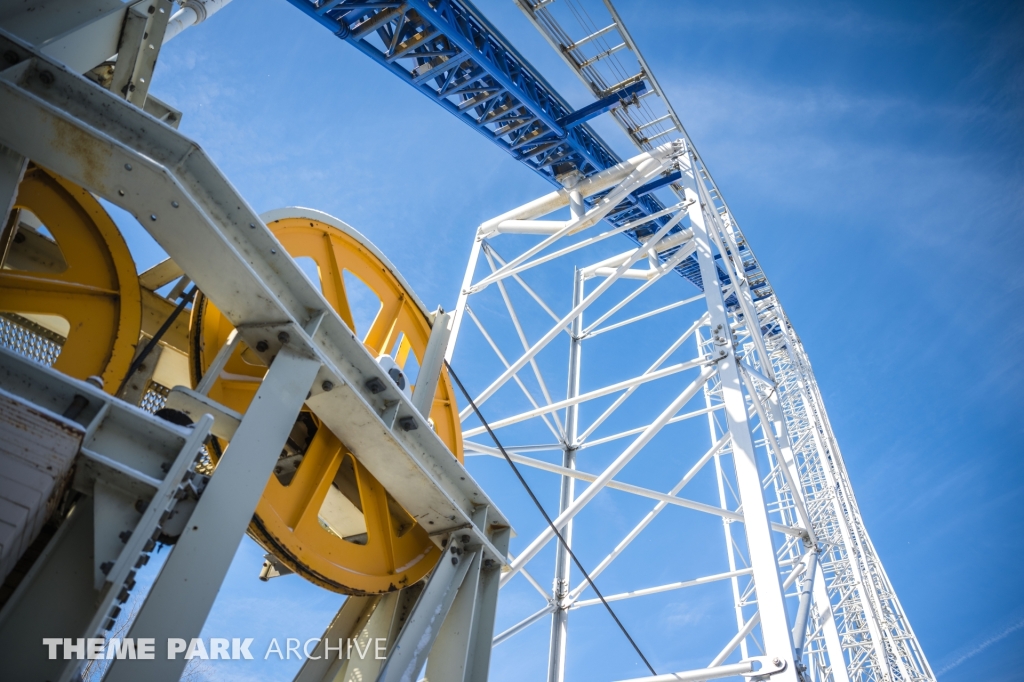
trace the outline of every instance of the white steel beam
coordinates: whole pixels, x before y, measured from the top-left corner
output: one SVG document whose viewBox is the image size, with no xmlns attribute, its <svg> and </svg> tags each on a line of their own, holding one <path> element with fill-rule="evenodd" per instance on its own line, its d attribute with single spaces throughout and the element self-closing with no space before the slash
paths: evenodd
<svg viewBox="0 0 1024 682">
<path fill-rule="evenodd" d="M 757 461 L 748 421 L 745 400 L 732 343 L 729 325 L 704 215 L 704 204 L 698 201 L 690 205 L 688 211 L 695 240 L 713 337 L 719 348 L 718 371 L 732 443 L 733 458 L 745 521 L 744 525 L 751 561 L 766 652 L 787 662 L 789 668 L 778 675 L 780 680 L 796 682 L 797 678 L 794 668 L 795 659 L 786 609 Z M 697 199 L 696 182 L 692 167 L 683 169 L 683 180 L 687 185 L 686 197 Z"/>
<path fill-rule="evenodd" d="M 613 275 L 607 278 L 557 323 L 523 355 L 476 397 L 474 401 L 479 406 L 492 396 L 511 376 L 519 371 L 532 358 L 552 341 L 557 335 L 606 291 L 627 270 L 636 262 L 645 257 L 652 252 L 658 241 L 668 232 L 668 228 L 662 226 L 647 245 L 636 249 L 633 255 L 618 268 Z M 465 415 L 459 415 L 463 417 L 468 416 L 468 411 L 464 411 Z"/>
<path fill-rule="evenodd" d="M 618 472 L 622 470 L 665 425 L 696 393 L 710 377 L 714 370 L 705 367 L 695 381 L 689 385 L 633 443 L 608 466 L 581 495 L 553 521 L 554 528 L 560 530 L 608 484 Z M 510 565 L 509 571 L 502 576 L 502 583 L 507 582 L 516 572 L 539 552 L 554 536 L 554 529 L 548 526 Z"/>
<path fill-rule="evenodd" d="M 595 568 L 590 571 L 591 580 L 598 577 L 666 507 L 670 502 L 661 499 L 644 517 Z M 725 435 L 704 454 L 669 492 L 669 496 L 676 497 L 679 493 L 702 469 L 711 458 L 717 455 L 724 445 L 728 442 L 729 436 Z M 575 601 L 590 583 L 583 583 L 569 594 L 569 599 Z"/>
<path fill-rule="evenodd" d="M 676 582 L 649 588 L 644 588 L 605 596 L 604 601 L 610 602 L 661 593 L 694 586 L 701 585 L 750 574 L 753 569 L 746 568 L 738 570 L 707 576 L 687 581 Z M 601 598 L 575 601 L 572 606 L 573 609 L 602 604 Z"/>
<path fill-rule="evenodd" d="M 568 611 L 566 600 L 569 593 L 571 572 L 570 550 L 572 546 L 573 524 L 571 519 L 560 532 L 565 544 L 559 543 L 555 550 L 556 555 L 551 602 L 555 607 L 552 615 L 547 678 L 548 682 L 563 682 L 565 678 Z M 562 465 L 565 470 L 575 470 L 576 462 L 580 377 L 582 346 L 583 316 L 581 312 L 572 322 L 568 364 L 566 400 L 575 401 L 567 405 L 565 420 L 565 446 Z M 563 513 L 574 503 L 575 491 L 575 478 L 569 475 L 562 475 L 560 483 L 559 514 Z M 577 307 L 584 297 L 586 277 L 582 270 L 574 270 L 572 306 Z M 577 214 L 578 210 L 574 204 L 572 214 Z"/>
<path fill-rule="evenodd" d="M 704 357 L 646 373 L 640 376 L 597 389 L 523 413 L 489 423 L 490 429 L 497 429 L 577 405 L 598 398 L 641 385 L 648 382 L 663 378 L 705 365 L 707 361 Z M 463 437 L 471 437 L 486 432 L 486 427 L 480 426 L 463 431 Z"/>
<path fill-rule="evenodd" d="M 734 511 L 652 490 L 631 484 L 613 480 L 606 483 L 607 488 L 629 493 L 639 496 L 714 515 L 731 521 L 742 522 L 744 518 L 740 510 Z M 598 475 L 575 469 L 568 469 L 559 465 L 541 461 L 513 453 L 506 449 L 510 459 L 517 463 L 584 481 L 593 482 L 598 479 Z M 775 531 L 799 538 L 807 535 L 803 529 L 772 522 L 771 527 Z M 502 454 L 496 449 L 474 443 L 467 443 L 467 448 L 486 455 L 503 458 Z"/>
</svg>

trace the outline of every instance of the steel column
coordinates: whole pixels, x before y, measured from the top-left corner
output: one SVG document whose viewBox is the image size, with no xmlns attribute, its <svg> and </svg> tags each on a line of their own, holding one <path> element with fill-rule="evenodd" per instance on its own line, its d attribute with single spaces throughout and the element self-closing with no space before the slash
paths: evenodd
<svg viewBox="0 0 1024 682">
<path fill-rule="evenodd" d="M 557 544 L 552 599 L 555 609 L 552 615 L 547 682 L 563 682 L 565 675 L 568 614 L 568 606 L 565 602 L 568 595 L 571 572 L 571 559 L 567 548 L 571 547 L 573 523 L 571 518 L 562 530 L 562 536 L 566 544 Z M 569 354 L 567 399 L 571 400 L 579 395 L 583 317 L 582 311 L 572 322 Z M 576 459 L 579 403 L 573 403 L 566 408 L 565 425 L 565 446 L 563 452 L 563 468 L 576 469 Z M 574 496 L 575 479 L 570 476 L 561 476 L 559 514 L 564 513 L 573 502 Z M 584 297 L 585 283 L 584 270 L 576 269 L 574 275 L 572 308 L 580 305 Z"/>
<path fill-rule="evenodd" d="M 279 455 L 320 366 L 320 362 L 283 347 L 274 360 L 192 516 L 141 608 L 129 634 L 132 638 L 151 637 L 162 643 L 171 637 L 190 639 L 198 636 Z M 132 682 L 143 679 L 159 682 L 177 682 L 188 661 L 157 656 L 155 661 L 115 660 L 106 679 L 110 682 Z"/>
<path fill-rule="evenodd" d="M 687 209 L 697 245 L 697 251 L 713 335 L 719 355 L 715 357 L 732 441 L 732 448 L 739 493 L 744 512 L 744 525 L 756 589 L 763 636 L 767 653 L 789 662 L 786 670 L 780 673 L 778 679 L 790 682 L 796 682 L 797 678 L 792 665 L 795 659 L 784 599 L 756 456 L 747 415 L 746 403 L 734 353 L 732 337 L 704 215 L 705 208 L 695 193 L 697 178 L 685 171 L 683 177 L 687 185 L 686 197 L 693 200 Z"/>
<path fill-rule="evenodd" d="M 480 550 L 466 551 L 461 541 L 452 536 L 446 546 L 447 550 L 442 556 L 430 577 L 388 656 L 378 677 L 378 682 L 406 682 L 416 679 L 432 649 L 466 576 L 475 563 L 479 567 Z"/>
</svg>

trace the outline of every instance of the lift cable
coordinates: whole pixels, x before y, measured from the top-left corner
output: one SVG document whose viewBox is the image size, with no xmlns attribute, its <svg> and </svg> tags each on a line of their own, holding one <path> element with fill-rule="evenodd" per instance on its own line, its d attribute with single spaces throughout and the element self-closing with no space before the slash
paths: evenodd
<svg viewBox="0 0 1024 682">
<path fill-rule="evenodd" d="M 190 290 L 183 295 L 176 307 L 143 349 L 133 361 L 119 385 L 115 395 L 120 395 L 132 377 L 167 332 L 184 309 L 193 299 L 197 290 L 196 284 Z"/>
<path fill-rule="evenodd" d="M 445 365 L 460 390 L 485 428 L 498 449 L 504 457 L 520 482 L 556 536 L 608 612 L 653 676 L 657 676 L 656 671 L 643 653 L 600 591 L 595 583 L 563 537 L 511 458 L 507 453 L 488 423 L 449 363 L 445 360 Z"/>
</svg>

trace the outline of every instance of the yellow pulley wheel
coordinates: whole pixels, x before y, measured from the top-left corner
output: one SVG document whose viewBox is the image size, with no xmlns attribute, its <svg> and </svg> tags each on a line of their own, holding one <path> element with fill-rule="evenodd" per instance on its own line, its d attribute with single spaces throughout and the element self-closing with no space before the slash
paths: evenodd
<svg viewBox="0 0 1024 682">
<path fill-rule="evenodd" d="M 29 167 L 20 185 L 14 207 L 21 210 L 19 225 L 8 226 L 15 231 L 0 274 L 0 312 L 17 314 L 65 338 L 54 368 L 81 380 L 93 375 L 102 376 L 107 392 L 115 392 L 129 367 L 141 332 L 141 293 L 135 264 L 120 232 L 106 211 L 88 191 L 33 165 Z"/>
<path fill-rule="evenodd" d="M 394 500 L 346 448 L 344 444 L 308 411 L 300 415 L 256 510 L 249 534 L 292 570 L 320 586 L 347 594 L 380 594 L 414 584 L 426 576 L 441 555 L 422 527 Z M 355 230 L 330 216 L 302 208 L 275 213 L 306 216 L 271 219 L 267 224 L 286 249 L 318 283 L 326 300 L 375 356 L 390 355 L 406 375 L 414 368 L 413 358 L 422 359 L 431 333 L 426 311 L 386 259 Z M 259 357 L 241 342 L 210 391 L 210 397 L 244 414 L 266 370 Z M 192 382 L 196 385 L 234 329 L 209 300 L 199 295 L 191 313 Z M 461 430 L 452 385 L 445 371 L 438 384 L 430 416 L 438 435 L 461 462 L 462 456 Z"/>
</svg>

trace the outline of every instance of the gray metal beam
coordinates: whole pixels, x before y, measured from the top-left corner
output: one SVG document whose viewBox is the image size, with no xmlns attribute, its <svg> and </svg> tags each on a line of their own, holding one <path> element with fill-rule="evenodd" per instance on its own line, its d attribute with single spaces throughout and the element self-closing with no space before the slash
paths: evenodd
<svg viewBox="0 0 1024 682">
<path fill-rule="evenodd" d="M 415 679 L 426 661 L 465 579 L 475 564 L 479 571 L 480 549 L 466 550 L 464 541 L 453 537 L 447 545 L 446 551 L 431 574 L 416 604 L 398 636 L 378 677 L 378 682 L 404 682 Z"/>
<path fill-rule="evenodd" d="M 503 563 L 505 557 L 492 546 L 488 531 L 472 524 L 472 510 L 481 505 L 490 507 L 493 527 L 510 525 L 406 396 L 392 386 L 383 370 L 286 253 L 270 231 L 197 145 L 121 100 L 0 31 L 0 47 L 15 54 L 20 62 L 0 73 L 0 142 L 131 212 L 236 327 L 244 340 L 269 364 L 287 337 L 291 346 L 319 359 L 322 367 L 307 404 L 391 494 L 435 538 L 458 528 L 470 533 L 488 558 Z M 411 418 L 418 428 L 407 431 L 393 426 L 403 422 L 402 416 Z M 373 378 L 388 387 L 377 395 L 369 390 Z M 386 424 L 381 417 L 390 408 L 397 418 Z"/>
<path fill-rule="evenodd" d="M 273 362 L 188 523 L 141 608 L 129 634 L 132 638 L 151 637 L 162 644 L 172 636 L 188 640 L 198 636 L 277 460 L 320 365 L 316 360 L 283 347 Z M 142 679 L 158 682 L 177 682 L 187 662 L 184 658 L 169 659 L 159 655 L 154 661 L 119 659 L 114 661 L 106 678 L 110 682 L 131 682 Z"/>
<path fill-rule="evenodd" d="M 214 420 L 202 416 L 192 428 L 178 427 L 112 397 L 88 382 L 78 381 L 0 347 L 0 389 L 8 396 L 32 406 L 33 410 L 71 428 L 83 427 L 71 486 L 82 496 L 0 613 L 0 659 L 11 679 L 48 679 L 65 682 L 76 677 L 80 661 L 61 658 L 50 660 L 41 644 L 43 637 L 82 638 L 102 636 L 112 625 L 133 588 L 136 569 L 145 564 L 158 536 L 177 534 L 171 530 L 172 520 L 191 511 L 178 501 L 195 497 L 190 470 Z"/>
</svg>

